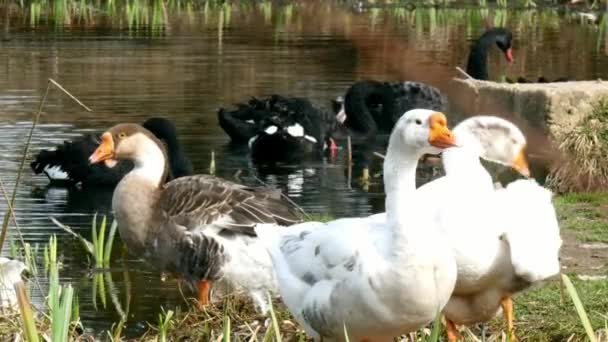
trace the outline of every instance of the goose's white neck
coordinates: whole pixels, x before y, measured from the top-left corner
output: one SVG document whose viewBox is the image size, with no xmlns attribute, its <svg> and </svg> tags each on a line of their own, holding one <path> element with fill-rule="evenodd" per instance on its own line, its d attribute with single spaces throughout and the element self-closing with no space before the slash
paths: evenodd
<svg viewBox="0 0 608 342">
<path fill-rule="evenodd" d="M 388 224 L 396 228 L 406 223 L 408 212 L 408 207 L 415 203 L 414 196 L 416 189 L 416 169 L 421 153 L 413 147 L 406 144 L 400 144 L 396 141 L 391 141 L 384 162 L 384 179 L 386 198 L 385 206 Z"/>
<path fill-rule="evenodd" d="M 158 186 L 161 184 L 165 173 L 166 161 L 165 155 L 159 146 L 153 141 L 146 137 L 137 137 L 137 141 L 133 142 L 139 144 L 133 157 L 134 163 L 134 168 L 129 175 L 132 177 L 137 177 L 138 179 L 147 181 Z"/>
<path fill-rule="evenodd" d="M 447 176 L 466 177 L 470 179 L 475 179 L 478 183 L 487 181 L 491 182 L 491 177 L 480 161 L 480 157 L 484 155 L 484 148 L 478 138 L 470 132 L 466 130 L 455 132 L 456 140 L 458 147 L 449 148 L 443 151 L 442 156 L 442 162 Z"/>
</svg>

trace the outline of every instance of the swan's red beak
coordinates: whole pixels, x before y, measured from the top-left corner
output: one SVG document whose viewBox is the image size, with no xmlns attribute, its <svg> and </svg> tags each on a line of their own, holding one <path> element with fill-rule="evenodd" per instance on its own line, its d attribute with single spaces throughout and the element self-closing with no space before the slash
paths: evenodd
<svg viewBox="0 0 608 342">
<path fill-rule="evenodd" d="M 509 63 L 513 63 L 514 60 L 512 52 L 512 48 L 508 48 L 505 52 L 505 57 Z"/>
<path fill-rule="evenodd" d="M 525 145 L 516 156 L 514 159 L 511 163 L 511 167 L 512 167 L 521 174 L 527 178 L 531 177 L 531 173 L 529 169 L 529 165 L 526 156 L 525 149 Z"/>
<path fill-rule="evenodd" d="M 450 147 L 456 146 L 454 136 L 452 132 L 448 129 L 447 124 L 447 119 L 444 114 L 439 112 L 434 112 L 429 118 L 429 124 L 430 128 L 429 133 L 429 137 L 428 141 L 431 145 L 442 149 Z"/>
<path fill-rule="evenodd" d="M 106 165 L 110 167 L 114 166 L 116 162 L 113 158 L 114 156 L 114 144 L 112 136 L 110 133 L 106 132 L 101 137 L 101 143 L 95 151 L 89 158 L 90 164 L 98 163 L 105 160 Z"/>
</svg>

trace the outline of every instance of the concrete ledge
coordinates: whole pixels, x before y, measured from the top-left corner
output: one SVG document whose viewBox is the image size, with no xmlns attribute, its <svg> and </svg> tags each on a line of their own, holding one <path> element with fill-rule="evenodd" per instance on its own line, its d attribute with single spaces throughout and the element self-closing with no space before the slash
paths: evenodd
<svg viewBox="0 0 608 342">
<path fill-rule="evenodd" d="M 576 81 L 570 82 L 514 84 L 475 80 L 453 79 L 454 86 L 449 100 L 467 112 L 483 114 L 492 113 L 501 113 L 516 119 L 520 119 L 534 127 L 541 128 L 551 137 L 558 137 L 560 132 L 565 132 L 569 131 L 592 110 L 594 104 L 603 97 L 608 97 L 608 82 L 600 81 Z"/>
</svg>

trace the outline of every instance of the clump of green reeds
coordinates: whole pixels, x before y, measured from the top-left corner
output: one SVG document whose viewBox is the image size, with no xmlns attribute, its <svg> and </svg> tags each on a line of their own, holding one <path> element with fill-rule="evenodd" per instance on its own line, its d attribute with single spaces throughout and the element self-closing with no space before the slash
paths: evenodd
<svg viewBox="0 0 608 342">
<path fill-rule="evenodd" d="M 107 220 L 104 214 L 99 225 L 97 223 L 97 215 L 95 214 L 92 220 L 91 229 L 91 242 L 78 233 L 74 232 L 72 228 L 62 223 L 51 217 L 51 221 L 77 239 L 92 258 L 93 260 L 92 264 L 95 270 L 93 277 L 92 295 L 93 301 L 93 307 L 97 310 L 97 299 L 99 298 L 104 309 L 107 307 L 107 295 L 108 291 L 118 313 L 122 319 L 115 328 L 115 332 L 110 335 L 112 336 L 119 335 L 126 318 L 126 314 L 116 296 L 116 292 L 111 274 L 108 270 L 115 236 L 117 229 L 117 224 L 115 220 L 113 221 L 108 234 L 106 234 Z"/>
<path fill-rule="evenodd" d="M 174 311 L 170 310 L 166 311 L 166 313 L 163 309 L 163 313 L 159 314 L 159 340 L 162 342 L 166 342 L 167 340 L 167 332 L 170 328 L 173 322 L 172 318 L 174 314 Z"/>
<path fill-rule="evenodd" d="M 117 224 L 115 220 L 112 222 L 109 233 L 106 235 L 107 220 L 105 215 L 103 216 L 99 227 L 97 224 L 97 214 L 95 214 L 92 221 L 91 232 L 92 242 L 88 240 L 81 235 L 77 233 L 70 227 L 60 222 L 51 216 L 51 221 L 56 225 L 80 241 L 85 250 L 88 252 L 93 259 L 94 266 L 97 268 L 105 268 L 109 267 L 111 254 L 114 241 L 117 229 Z"/>
<path fill-rule="evenodd" d="M 68 336 L 72 336 L 76 331 L 70 327 L 75 327 L 79 324 L 78 319 L 77 310 L 74 310 L 74 288 L 69 284 L 64 286 L 59 283 L 59 263 L 57 257 L 57 241 L 54 235 L 49 238 L 49 243 L 45 248 L 45 262 L 48 262 L 48 274 L 49 286 L 47 300 L 48 315 L 36 315 L 33 309 L 23 283 L 18 283 L 15 287 L 19 309 L 21 315 L 23 335 L 26 337 L 26 341 L 33 342 L 39 341 L 41 336 L 48 340 L 57 341 L 68 341 Z M 72 320 L 73 316 L 77 320 Z"/>
<path fill-rule="evenodd" d="M 591 113 L 570 129 L 556 134 L 555 141 L 559 142 L 558 148 L 564 155 L 563 160 L 559 161 L 553 169 L 548 179 L 548 185 L 558 192 L 575 192 L 604 191 L 608 190 L 608 164 L 606 160 L 608 153 L 608 98 L 598 102 Z"/>
<path fill-rule="evenodd" d="M 92 223 L 92 233 L 93 255 L 95 262 L 95 266 L 99 268 L 104 267 L 108 267 L 110 263 L 110 259 L 113 243 L 117 229 L 117 224 L 115 220 L 113 221 L 108 235 L 106 236 L 106 218 L 105 214 L 97 231 L 97 215 L 94 215 Z"/>
<path fill-rule="evenodd" d="M 57 258 L 57 241 L 54 235 L 49 239 L 49 283 L 48 304 L 51 320 L 51 329 L 52 341 L 67 341 L 72 314 L 74 291 L 70 283 L 66 286 L 59 284 L 59 266 Z"/>
</svg>

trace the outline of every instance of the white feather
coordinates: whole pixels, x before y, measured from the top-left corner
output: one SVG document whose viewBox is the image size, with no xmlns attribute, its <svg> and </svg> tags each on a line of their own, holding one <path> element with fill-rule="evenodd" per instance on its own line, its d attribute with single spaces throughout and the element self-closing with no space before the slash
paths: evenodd
<svg viewBox="0 0 608 342">
<path fill-rule="evenodd" d="M 0 308 L 7 309 L 15 308 L 17 303 L 17 299 L 14 285 L 21 281 L 22 281 L 21 274 L 27 268 L 23 262 L 16 260 L 12 260 L 4 257 L 0 257 Z"/>
<path fill-rule="evenodd" d="M 288 127 L 287 128 L 287 133 L 294 137 L 300 137 L 304 136 L 304 129 L 299 123 L 295 123 L 295 124 Z"/>
<path fill-rule="evenodd" d="M 270 125 L 272 126 L 269 126 L 264 130 L 266 134 L 270 135 L 274 134 L 278 131 L 278 127 L 274 125 Z"/>
<path fill-rule="evenodd" d="M 43 170 L 44 174 L 51 180 L 67 180 L 69 179 L 69 175 L 58 165 L 51 167 L 47 165 Z"/>
<path fill-rule="evenodd" d="M 309 135 L 305 135 L 304 138 L 305 139 L 311 142 L 316 144 L 317 143 L 317 139 Z"/>
<path fill-rule="evenodd" d="M 336 119 L 339 123 L 343 124 L 345 121 L 347 117 L 347 115 L 345 111 L 344 104 L 342 104 L 341 109 L 337 115 L 336 114 Z"/>
</svg>

